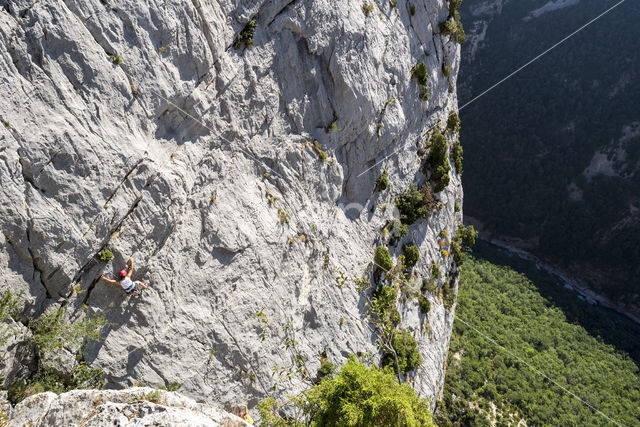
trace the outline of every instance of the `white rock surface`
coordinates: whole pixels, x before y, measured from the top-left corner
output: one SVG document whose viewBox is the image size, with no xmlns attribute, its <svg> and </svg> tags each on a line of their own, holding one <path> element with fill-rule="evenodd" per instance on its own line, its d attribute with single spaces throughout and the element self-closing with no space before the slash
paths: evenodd
<svg viewBox="0 0 640 427">
<path fill-rule="evenodd" d="M 401 1 L 393 10 L 385 0 L 366 18 L 360 1 L 298 0 L 197 0 L 178 2 L 71 0 L 49 2 L 0 0 L 0 121 L 0 180 L 0 226 L 4 235 L 0 249 L 1 287 L 24 293 L 27 315 L 36 316 L 52 304 L 65 304 L 75 319 L 87 311 L 105 316 L 110 323 L 100 344 L 89 346 L 86 360 L 108 372 L 108 388 L 123 388 L 137 381 L 151 385 L 180 382 L 183 392 L 205 402 L 247 402 L 251 408 L 267 395 L 286 396 L 309 386 L 303 375 L 288 376 L 298 355 L 305 356 L 304 369 L 313 377 L 325 347 L 332 362 L 340 364 L 352 353 L 378 353 L 359 293 L 351 286 L 337 287 L 335 269 L 340 268 L 349 276 L 362 274 L 371 264 L 375 246 L 381 243 L 381 229 L 392 216 L 395 196 L 412 181 L 424 182 L 417 150 L 429 130 L 457 106 L 455 79 L 459 65 L 459 46 L 438 33 L 438 25 L 448 14 L 444 0 Z M 415 300 L 402 305 L 403 325 L 416 333 L 424 359 L 413 386 L 422 395 L 434 400 L 442 387 L 453 316 L 434 295 L 426 330 Z M 408 236 L 391 251 L 400 256 L 403 242 L 415 241 L 423 253 L 416 272 L 428 277 L 432 260 L 438 261 L 445 277 L 452 260 L 441 256 L 436 237 L 444 228 L 452 235 L 463 215 L 454 211 L 454 201 L 463 199 L 459 176 L 452 172 L 451 184 L 439 196 L 443 209 L 410 227 Z M 98 279 L 100 273 L 120 271 L 130 254 L 136 259 L 134 278 L 150 284 L 140 298 L 127 298 L 122 290 Z M 420 88 L 410 76 L 411 67 L 424 60 L 429 70 L 429 102 L 419 100 Z M 258 21 L 252 49 L 234 50 L 233 41 L 251 17 Z M 113 249 L 115 259 L 107 267 L 91 258 L 105 245 Z M 374 181 L 386 168 L 392 188 L 384 193 L 374 192 Z M 317 139 L 329 156 L 325 164 L 306 141 Z M 444 62 L 454 69 L 449 80 L 441 72 Z M 122 65 L 115 65 L 109 55 L 121 55 Z M 325 132 L 335 120 L 338 130 Z"/>
<path fill-rule="evenodd" d="M 24 400 L 11 410 L 9 418 L 10 426 L 82 426 L 86 427 L 95 426 L 196 426 L 200 427 L 209 426 L 239 427 L 247 424 L 237 417 L 212 406 L 200 404 L 195 401 L 176 392 L 157 391 L 150 388 L 134 388 L 120 391 L 74 390 L 59 395 L 49 392 L 37 394 Z"/>
</svg>

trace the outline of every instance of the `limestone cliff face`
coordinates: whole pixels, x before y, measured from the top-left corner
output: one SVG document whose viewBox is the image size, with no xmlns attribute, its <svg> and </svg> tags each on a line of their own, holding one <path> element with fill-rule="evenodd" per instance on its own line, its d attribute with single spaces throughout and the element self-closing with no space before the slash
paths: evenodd
<svg viewBox="0 0 640 427">
<path fill-rule="evenodd" d="M 150 385 L 180 382 L 183 392 L 205 402 L 248 402 L 250 407 L 269 394 L 284 395 L 308 387 L 305 371 L 313 378 L 325 347 L 330 361 L 340 364 L 352 353 L 379 355 L 371 328 L 364 316 L 363 298 L 353 286 L 338 286 L 337 271 L 359 276 L 371 268 L 375 246 L 382 243 L 381 229 L 394 214 L 394 197 L 411 182 L 425 182 L 418 153 L 428 131 L 456 108 L 455 81 L 459 64 L 459 45 L 438 33 L 438 23 L 446 19 L 448 6 L 441 0 L 400 1 L 396 8 L 381 0 L 367 17 L 360 1 L 298 0 L 197 0 L 178 2 L 71 0 L 47 2 L 20 0 L 0 2 L 0 175 L 2 182 L 0 205 L 2 288 L 24 293 L 26 313 L 34 318 L 58 303 L 66 306 L 72 320 L 90 313 L 103 314 L 110 323 L 99 345 L 90 345 L 84 359 L 108 373 L 107 387 L 123 388 L 137 381 Z M 402 324 L 417 337 L 424 360 L 413 381 L 419 394 L 434 399 L 441 390 L 453 316 L 434 291 L 428 318 L 420 314 L 416 300 L 399 301 Z M 462 216 L 453 206 L 463 198 L 459 176 L 452 171 L 451 184 L 436 196 L 442 204 L 432 216 L 409 227 L 409 234 L 390 251 L 397 258 L 403 243 L 414 242 L 422 250 L 412 283 L 429 276 L 432 261 L 439 263 L 444 278 L 453 262 L 441 253 L 436 240 L 443 229 L 452 235 Z M 131 254 L 136 259 L 134 278 L 150 284 L 140 298 L 128 298 L 120 288 L 98 280 L 99 274 L 119 271 Z M 428 67 L 430 100 L 421 101 L 421 88 L 411 77 L 411 68 L 422 60 Z M 252 48 L 237 42 L 239 34 L 252 18 L 256 24 Z M 106 245 L 116 256 L 107 266 L 92 258 Z M 24 358 L 29 349 L 15 338 L 6 354 Z M 374 183 L 384 169 L 389 176 L 390 190 L 376 193 Z M 5 378 L 24 375 L 22 364 L 5 364 Z M 449 79 L 442 74 L 443 64 L 453 68 Z M 320 150 L 326 151 L 326 163 L 320 160 Z"/>
</svg>

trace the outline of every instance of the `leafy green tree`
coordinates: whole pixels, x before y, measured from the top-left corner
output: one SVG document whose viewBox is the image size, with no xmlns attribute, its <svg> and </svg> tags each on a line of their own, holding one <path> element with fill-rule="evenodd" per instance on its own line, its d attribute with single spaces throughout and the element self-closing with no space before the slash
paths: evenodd
<svg viewBox="0 0 640 427">
<path fill-rule="evenodd" d="M 434 426 L 427 401 L 419 398 L 407 383 L 399 384 L 390 372 L 368 367 L 352 357 L 342 368 L 339 375 L 332 379 L 323 382 L 306 392 L 303 406 L 305 414 L 309 417 L 311 426 L 351 426 L 355 427 L 366 426 L 422 426 L 426 427 Z"/>
<path fill-rule="evenodd" d="M 405 329 L 400 329 L 394 332 L 392 340 L 392 346 L 395 351 L 395 356 L 390 352 L 385 353 L 382 360 L 382 366 L 389 366 L 393 367 L 395 363 L 395 357 L 397 357 L 398 368 L 404 375 L 422 365 L 422 357 L 418 349 L 417 342 L 409 330 Z"/>
<path fill-rule="evenodd" d="M 395 305 L 397 298 L 397 289 L 393 286 L 381 285 L 376 291 L 368 305 L 368 313 L 373 316 L 372 320 L 376 323 L 383 334 L 387 334 L 391 332 L 400 321 L 400 315 Z"/>
<path fill-rule="evenodd" d="M 293 422 L 289 422 L 280 416 L 278 412 L 279 407 L 278 403 L 275 398 L 270 397 L 258 403 L 258 408 L 261 417 L 262 425 L 266 427 L 285 427 L 298 426 L 303 424 L 301 423 Z"/>
</svg>

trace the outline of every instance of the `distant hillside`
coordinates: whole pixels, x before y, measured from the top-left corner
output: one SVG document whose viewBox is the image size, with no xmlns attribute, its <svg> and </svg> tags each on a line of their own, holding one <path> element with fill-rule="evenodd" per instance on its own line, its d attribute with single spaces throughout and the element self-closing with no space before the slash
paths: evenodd
<svg viewBox="0 0 640 427">
<path fill-rule="evenodd" d="M 462 110 L 462 138 L 465 148 L 465 215 L 480 222 L 484 231 L 508 240 L 563 268 L 628 313 L 640 315 L 640 156 L 640 27 L 637 23 L 639 12 L 637 3 L 626 2 L 497 88 Z M 606 0 L 537 0 L 517 2 L 465 0 L 461 12 L 468 36 L 463 48 L 463 60 L 459 81 L 459 98 L 462 105 L 617 2 Z"/>
<path fill-rule="evenodd" d="M 593 306 L 576 298 L 574 294 L 558 284 L 556 278 L 537 270 L 532 263 L 508 256 L 491 246 L 480 244 L 474 258 L 468 259 L 461 274 L 454 333 L 452 337 L 443 399 L 438 405 L 436 414 L 439 425 L 485 426 L 492 420 L 498 425 L 515 425 L 521 419 L 528 425 L 589 426 L 614 425 L 611 420 L 626 426 L 640 425 L 640 373 L 637 366 L 640 360 L 639 326 L 613 311 Z M 533 370 L 531 366 L 605 414 L 597 413 Z M 499 348 L 489 340 L 494 340 L 511 353 Z"/>
</svg>

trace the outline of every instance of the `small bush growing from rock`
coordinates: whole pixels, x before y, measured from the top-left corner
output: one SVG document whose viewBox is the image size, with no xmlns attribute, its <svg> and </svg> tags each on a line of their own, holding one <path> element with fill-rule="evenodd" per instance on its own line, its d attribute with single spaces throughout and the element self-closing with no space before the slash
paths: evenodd
<svg viewBox="0 0 640 427">
<path fill-rule="evenodd" d="M 405 236 L 408 234 L 408 230 L 406 226 L 401 221 L 397 219 L 393 219 L 387 224 L 383 230 L 383 234 L 387 234 L 390 238 L 389 245 L 394 245 L 398 242 Z"/>
<path fill-rule="evenodd" d="M 113 64 L 117 65 L 121 65 L 123 62 L 121 55 L 110 55 L 111 61 L 112 59 Z"/>
<path fill-rule="evenodd" d="M 429 313 L 431 306 L 429 299 L 421 295 L 418 299 L 420 310 L 420 311 L 423 315 L 427 315 Z"/>
<path fill-rule="evenodd" d="M 397 6 L 398 2 L 398 0 L 389 0 L 390 6 L 391 8 L 395 8 Z"/>
<path fill-rule="evenodd" d="M 460 129 L 460 120 L 458 114 L 454 111 L 450 111 L 448 116 L 447 125 L 447 130 L 450 132 L 454 133 L 459 131 Z"/>
<path fill-rule="evenodd" d="M 32 322 L 29 326 L 33 333 L 33 342 L 41 354 L 53 351 L 65 347 L 72 348 L 81 344 L 84 340 L 89 341 L 99 341 L 101 330 L 107 323 L 104 317 L 84 318 L 80 321 L 73 323 L 69 323 L 65 321 L 65 316 L 66 312 L 64 308 L 60 308 L 43 315 L 36 321 Z"/>
<path fill-rule="evenodd" d="M 443 65 L 442 72 L 443 70 L 443 74 L 445 77 L 449 77 L 451 75 L 452 69 L 451 67 L 447 65 Z"/>
<path fill-rule="evenodd" d="M 178 391 L 182 386 L 180 383 L 174 381 L 174 382 L 169 383 L 168 385 L 159 387 L 159 390 L 162 390 L 170 392 Z"/>
<path fill-rule="evenodd" d="M 362 7 L 363 13 L 364 11 L 365 16 L 369 17 L 374 10 L 375 10 L 375 6 L 374 3 L 370 2 L 371 3 L 365 3 Z"/>
<path fill-rule="evenodd" d="M 397 294 L 397 289 L 393 286 L 382 285 L 377 288 L 368 308 L 369 312 L 375 323 L 385 330 L 391 330 L 402 320 L 396 306 Z"/>
<path fill-rule="evenodd" d="M 457 43 L 462 44 L 466 38 L 466 35 L 463 28 L 462 23 L 458 20 L 453 19 L 449 19 L 439 24 L 439 29 L 442 34 L 447 35 L 451 35 Z"/>
<path fill-rule="evenodd" d="M 454 292 L 455 281 L 450 283 L 445 283 L 442 288 L 442 295 L 445 308 L 450 311 L 454 304 L 456 299 L 456 295 Z"/>
<path fill-rule="evenodd" d="M 242 46 L 251 47 L 253 46 L 253 39 L 255 32 L 256 24 L 257 24 L 255 19 L 250 19 L 247 23 L 239 35 L 234 45 L 234 49 L 240 49 Z"/>
<path fill-rule="evenodd" d="M 414 5 L 412 5 L 409 10 L 410 16 L 414 16 L 416 13 L 416 6 Z"/>
<path fill-rule="evenodd" d="M 396 200 L 396 205 L 400 212 L 400 218 L 403 223 L 408 225 L 412 224 L 421 218 L 428 218 L 432 211 L 435 203 L 430 187 L 428 184 L 423 185 L 419 190 L 416 183 L 412 183 L 404 192 L 400 194 Z"/>
<path fill-rule="evenodd" d="M 9 400 L 15 403 L 33 394 L 46 391 L 60 393 L 79 388 L 102 388 L 104 384 L 104 372 L 97 368 L 92 368 L 82 362 L 76 364 L 71 371 L 61 374 L 57 366 L 53 365 L 48 357 L 64 348 L 69 349 L 82 349 L 83 343 L 99 341 L 102 329 L 107 323 L 104 317 L 85 317 L 81 320 L 74 323 L 66 321 L 66 312 L 64 306 L 50 311 L 36 320 L 30 320 L 28 327 L 32 333 L 30 340 L 36 352 L 38 361 L 36 368 L 26 379 L 13 383 L 8 390 Z"/>
<path fill-rule="evenodd" d="M 322 163 L 326 162 L 327 156 L 325 151 L 321 150 L 318 153 L 319 158 Z"/>
<path fill-rule="evenodd" d="M 396 353 L 397 358 L 400 371 L 406 375 L 409 372 L 420 366 L 422 362 L 422 357 L 417 346 L 417 342 L 409 330 L 404 329 L 397 330 L 392 339 L 392 346 Z M 395 366 L 395 359 L 392 353 L 385 353 L 381 362 L 382 366 Z"/>
<path fill-rule="evenodd" d="M 318 155 L 321 162 L 326 162 L 327 158 L 326 152 L 323 149 L 320 143 L 316 140 L 311 144 L 316 151 Z"/>
<path fill-rule="evenodd" d="M 462 0 L 449 0 L 448 8 L 451 16 L 457 16 L 456 14 L 462 3 Z"/>
<path fill-rule="evenodd" d="M 107 263 L 113 259 L 113 254 L 107 247 L 103 247 L 97 256 L 98 261 L 102 262 L 103 263 Z"/>
<path fill-rule="evenodd" d="M 383 191 L 389 188 L 389 182 L 387 174 L 383 172 L 380 176 L 376 181 L 376 191 Z"/>
<path fill-rule="evenodd" d="M 463 149 L 459 141 L 454 141 L 451 151 L 451 159 L 455 167 L 458 174 L 461 174 L 463 170 Z"/>
<path fill-rule="evenodd" d="M 447 145 L 446 137 L 439 133 L 434 133 L 431 138 L 429 142 L 429 147 L 430 151 L 427 158 L 430 163 L 433 167 L 440 165 L 446 161 Z"/>
<path fill-rule="evenodd" d="M 414 243 L 405 244 L 402 248 L 405 256 L 405 263 L 406 267 L 410 268 L 414 267 L 417 263 L 420 257 L 420 252 L 418 247 Z"/>
<path fill-rule="evenodd" d="M 0 295 L 0 346 L 3 346 L 9 339 L 12 335 L 12 330 L 10 329 L 8 320 L 11 318 L 15 318 L 19 313 L 20 298 L 14 295 L 11 291 L 7 290 Z"/>
<path fill-rule="evenodd" d="M 68 376 L 61 376 L 58 371 L 50 367 L 44 367 L 40 366 L 37 371 L 29 376 L 26 380 L 18 381 L 9 386 L 7 390 L 8 394 L 8 400 L 15 404 L 30 396 L 39 393 L 50 391 L 58 394 L 77 389 L 102 389 L 106 381 L 103 379 L 105 375 L 104 371 L 98 368 L 92 368 L 81 362 L 76 365 Z"/>
<path fill-rule="evenodd" d="M 428 71 L 425 63 L 422 61 L 415 65 L 411 71 L 411 77 L 416 79 L 418 83 L 422 87 L 421 99 L 425 101 L 428 100 L 429 95 L 428 86 Z"/>
<path fill-rule="evenodd" d="M 430 140 L 429 145 L 430 151 L 427 157 L 427 160 L 433 171 L 431 179 L 436 185 L 434 192 L 441 192 L 450 182 L 449 172 L 451 168 L 447 156 L 447 144 L 446 137 L 439 133 L 434 133 Z"/>
<path fill-rule="evenodd" d="M 320 383 L 322 380 L 330 378 L 334 375 L 335 368 L 334 364 L 328 361 L 326 355 L 321 358 L 321 363 L 320 367 L 317 372 L 317 377 L 316 375 L 315 383 Z"/>
<path fill-rule="evenodd" d="M 478 233 L 471 224 L 470 226 L 459 225 L 456 231 L 455 235 L 454 240 L 462 244 L 464 248 L 470 248 L 474 246 L 477 238 L 478 238 Z"/>
<path fill-rule="evenodd" d="M 432 265 L 432 278 L 437 279 L 439 279 L 441 274 L 440 271 L 438 264 L 435 262 L 433 262 Z"/>
<path fill-rule="evenodd" d="M 377 267 L 385 271 L 389 271 L 393 267 L 393 263 L 391 259 L 390 254 L 387 248 L 383 246 L 378 246 L 375 251 L 374 261 Z"/>
</svg>

